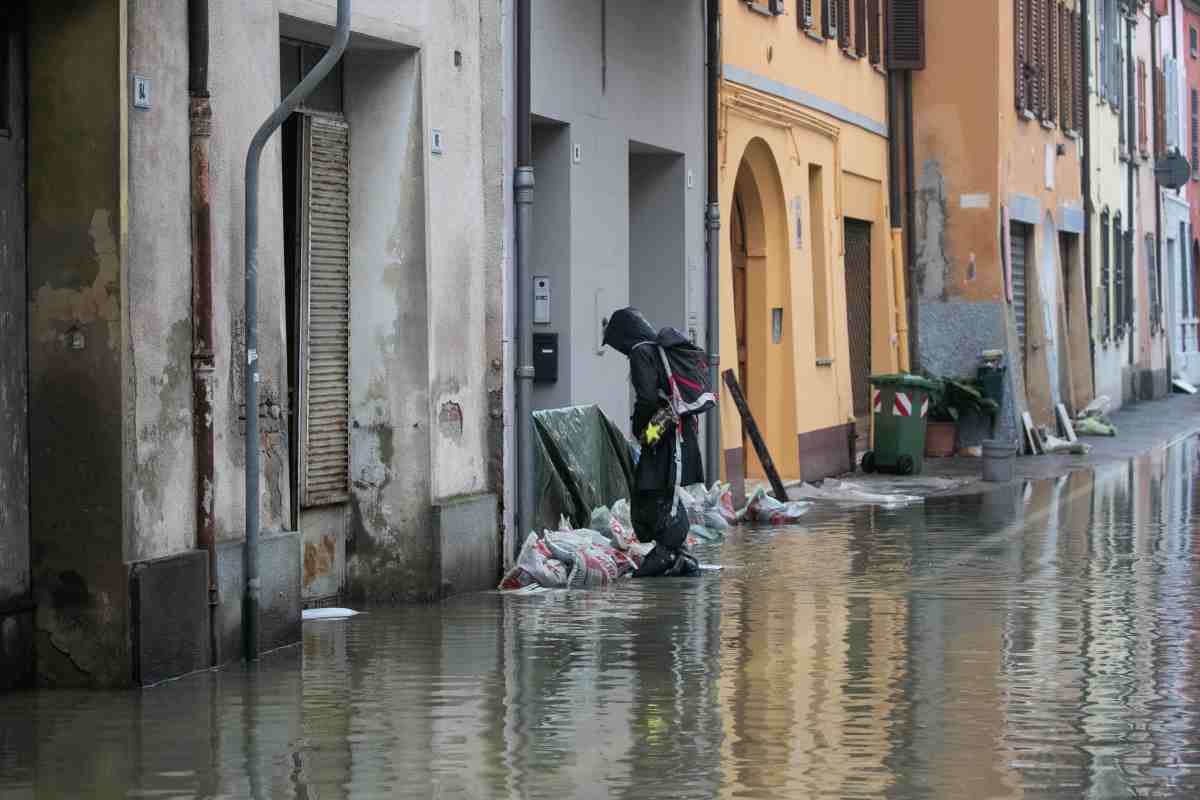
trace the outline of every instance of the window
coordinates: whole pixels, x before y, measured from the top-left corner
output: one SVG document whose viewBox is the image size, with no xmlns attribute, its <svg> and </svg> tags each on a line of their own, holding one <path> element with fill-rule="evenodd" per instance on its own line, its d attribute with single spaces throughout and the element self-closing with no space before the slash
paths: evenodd
<svg viewBox="0 0 1200 800">
<path fill-rule="evenodd" d="M 1101 261 L 1100 266 L 1100 313 L 1099 326 L 1102 341 L 1107 342 L 1110 336 L 1110 257 L 1111 247 L 1109 214 L 1106 209 L 1101 215 L 1100 230 Z"/>
<path fill-rule="evenodd" d="M 745 0 L 748 7 L 753 11 L 768 16 L 777 16 L 785 14 L 785 0 Z"/>
<path fill-rule="evenodd" d="M 1122 234 L 1122 218 L 1119 212 L 1113 216 L 1112 231 L 1112 241 L 1111 250 L 1113 262 L 1112 279 L 1114 303 L 1111 325 L 1112 331 L 1107 333 L 1115 340 L 1121 337 L 1124 323 L 1123 314 L 1123 294 L 1125 279 L 1125 264 Z"/>
<path fill-rule="evenodd" d="M 826 38 L 835 39 L 840 38 L 840 9 L 842 0 L 821 0 L 822 32 Z"/>
<path fill-rule="evenodd" d="M 1145 241 L 1147 264 L 1146 271 L 1148 276 L 1150 317 L 1151 332 L 1155 332 L 1159 329 L 1161 300 L 1159 292 L 1160 277 L 1157 264 L 1155 239 L 1153 234 L 1147 234 Z"/>
<path fill-rule="evenodd" d="M 1137 105 L 1139 150 L 1144 155 L 1148 154 L 1149 150 L 1147 119 L 1147 73 L 1146 62 L 1140 58 L 1137 63 Z"/>
<path fill-rule="evenodd" d="M 866 56 L 868 49 L 868 19 L 867 0 L 854 0 L 854 49 L 858 56 Z"/>
<path fill-rule="evenodd" d="M 838 21 L 839 25 L 837 38 L 840 47 L 844 50 L 850 51 L 851 47 L 851 4 L 850 0 L 836 0 L 831 5 L 836 5 L 838 9 Z"/>
<path fill-rule="evenodd" d="M 1192 173 L 1193 180 L 1200 180 L 1200 90 L 1194 87 L 1190 90 L 1190 142 Z"/>
<path fill-rule="evenodd" d="M 801 29 L 810 31 L 815 27 L 814 0 L 800 0 L 800 12 L 797 16 L 798 25 Z"/>
<path fill-rule="evenodd" d="M 1059 34 L 1057 0 L 1044 0 L 1046 16 L 1045 29 L 1045 57 L 1043 63 L 1047 72 L 1045 84 L 1045 100 L 1042 117 L 1045 122 L 1057 123 L 1058 83 L 1058 38 Z"/>
<path fill-rule="evenodd" d="M 882 64 L 882 33 L 881 0 L 868 0 L 868 53 L 871 64 L 878 65 Z"/>
<path fill-rule="evenodd" d="M 1189 46 L 1191 58 L 1195 59 L 1200 58 L 1200 34 L 1195 27 L 1189 27 Z"/>
</svg>

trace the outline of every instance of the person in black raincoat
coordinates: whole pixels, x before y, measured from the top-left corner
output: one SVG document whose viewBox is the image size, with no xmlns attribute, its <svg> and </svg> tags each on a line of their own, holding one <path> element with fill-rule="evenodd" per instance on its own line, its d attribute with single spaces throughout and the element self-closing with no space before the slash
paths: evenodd
<svg viewBox="0 0 1200 800">
<path fill-rule="evenodd" d="M 632 487 L 631 510 L 635 532 L 641 542 L 655 542 L 655 547 L 634 577 L 652 577 L 660 575 L 690 575 L 698 572 L 698 564 L 685 548 L 689 524 L 684 506 L 674 503 L 676 480 L 675 452 L 678 439 L 674 431 L 667 432 L 654 446 L 645 443 L 646 428 L 657 411 L 669 405 L 667 375 L 658 350 L 660 337 L 669 346 L 671 337 L 681 335 L 666 327 L 659 335 L 637 309 L 630 307 L 614 312 L 605 329 L 603 342 L 629 358 L 631 384 L 636 394 L 631 422 L 633 434 L 643 444 Z M 682 486 L 704 482 L 698 438 L 698 421 L 694 416 L 682 419 Z"/>
</svg>

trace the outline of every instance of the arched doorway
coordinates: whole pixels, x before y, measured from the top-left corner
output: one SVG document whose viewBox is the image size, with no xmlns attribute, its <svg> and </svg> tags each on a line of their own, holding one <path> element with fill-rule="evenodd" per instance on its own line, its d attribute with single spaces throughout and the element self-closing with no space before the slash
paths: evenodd
<svg viewBox="0 0 1200 800">
<path fill-rule="evenodd" d="M 784 479 L 800 477 L 796 415 L 794 357 L 795 346 L 791 294 L 791 259 L 787 223 L 787 209 L 775 160 L 767 144 L 758 138 L 750 143 L 740 164 L 735 183 L 730 227 L 731 261 L 739 381 L 775 463 Z M 762 468 L 744 433 L 741 440 L 748 477 L 763 477 Z"/>
</svg>

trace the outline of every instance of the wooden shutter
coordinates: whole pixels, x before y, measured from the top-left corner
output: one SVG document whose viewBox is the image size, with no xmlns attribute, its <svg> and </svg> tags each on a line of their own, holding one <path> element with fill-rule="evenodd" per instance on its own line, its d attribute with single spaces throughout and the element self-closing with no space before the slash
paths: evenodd
<svg viewBox="0 0 1200 800">
<path fill-rule="evenodd" d="M 1147 119 L 1147 76 L 1146 63 L 1142 58 L 1137 61 L 1137 105 L 1138 127 L 1138 144 L 1140 152 L 1149 153 Z"/>
<path fill-rule="evenodd" d="M 1043 118 L 1051 122 L 1057 122 L 1058 76 L 1058 58 L 1057 51 L 1058 25 L 1057 4 L 1055 0 L 1045 0 L 1047 21 L 1046 30 L 1046 51 L 1045 66 L 1047 70 L 1046 93 L 1046 103 Z"/>
<path fill-rule="evenodd" d="M 1072 12 L 1072 93 L 1074 130 L 1082 130 L 1086 111 L 1085 101 L 1086 97 L 1084 65 L 1082 59 L 1082 43 L 1081 18 L 1079 12 Z"/>
<path fill-rule="evenodd" d="M 1124 284 L 1124 257 L 1122 235 L 1122 219 L 1119 212 L 1113 217 L 1112 235 L 1113 277 L 1115 305 L 1112 324 L 1112 335 L 1114 339 L 1119 337 L 1123 323 L 1122 315 L 1123 309 L 1122 303 Z"/>
<path fill-rule="evenodd" d="M 301 223 L 301 273 L 300 327 L 301 335 L 299 493 L 301 507 L 332 504 L 349 498 L 349 130 L 341 117 L 310 115 L 304 116 L 303 208 Z"/>
<path fill-rule="evenodd" d="M 1058 78 L 1057 86 L 1058 98 L 1057 108 L 1062 130 L 1072 130 L 1072 111 L 1070 71 L 1071 67 L 1070 24 L 1068 13 L 1065 6 L 1056 3 L 1057 25 L 1057 46 L 1054 56 L 1057 62 Z"/>
<path fill-rule="evenodd" d="M 1110 49 L 1109 61 L 1111 70 L 1109 98 L 1114 108 L 1119 108 L 1121 103 L 1121 95 L 1122 77 L 1121 70 L 1122 62 L 1121 33 L 1121 19 L 1116 0 L 1109 0 L 1111 12 L 1109 31 L 1110 39 L 1109 45 Z"/>
<path fill-rule="evenodd" d="M 827 38 L 837 38 L 838 34 L 838 28 L 837 11 L 839 4 L 839 0 L 821 0 L 822 34 Z"/>
<path fill-rule="evenodd" d="M 1135 246 L 1133 232 L 1134 225 L 1132 219 L 1124 235 L 1126 277 L 1124 283 L 1124 296 L 1122 301 L 1124 305 L 1124 311 L 1123 316 L 1126 329 L 1132 328 L 1133 319 L 1133 284 L 1136 271 L 1134 263 L 1135 257 Z"/>
<path fill-rule="evenodd" d="M 1016 106 L 1019 111 L 1026 111 L 1028 107 L 1028 90 L 1027 86 L 1028 72 L 1028 51 L 1027 47 L 1028 29 L 1027 0 L 1014 0 L 1014 90 Z"/>
<path fill-rule="evenodd" d="M 851 48 L 851 9 L 850 0 L 836 0 L 838 7 L 838 38 L 839 46 L 848 50 Z"/>
<path fill-rule="evenodd" d="M 1097 31 L 1095 40 L 1097 59 L 1096 86 L 1096 93 L 1102 100 L 1107 101 L 1108 65 L 1107 29 L 1108 25 L 1107 14 L 1108 0 L 1097 0 L 1096 9 L 1096 21 Z"/>
<path fill-rule="evenodd" d="M 1108 341 L 1110 332 L 1110 250 L 1111 246 L 1109 218 L 1107 210 L 1101 214 L 1101 264 L 1100 287 L 1101 294 L 1100 327 L 1103 341 Z"/>
<path fill-rule="evenodd" d="M 1029 44 L 1031 69 L 1031 95 L 1030 110 L 1039 118 L 1043 116 L 1045 95 L 1045 62 L 1044 58 L 1045 40 L 1045 8 L 1043 0 L 1032 0 L 1031 7 L 1031 13 L 1030 40 Z"/>
<path fill-rule="evenodd" d="M 870 63 L 877 65 L 881 64 L 882 58 L 881 20 L 880 11 L 880 0 L 868 0 L 868 36 L 869 42 L 868 46 Z"/>
<path fill-rule="evenodd" d="M 801 0 L 800 7 L 800 12 L 797 17 L 798 26 L 803 30 L 811 30 L 814 24 L 813 7 L 813 0 Z"/>
<path fill-rule="evenodd" d="M 1155 107 L 1154 112 L 1155 123 L 1154 132 L 1154 153 L 1159 154 L 1165 152 L 1165 81 L 1162 68 L 1155 67 L 1155 72 L 1157 83 L 1154 100 Z"/>
<path fill-rule="evenodd" d="M 1194 179 L 1199 173 L 1197 171 L 1200 166 L 1200 92 L 1193 87 L 1190 91 L 1190 146 L 1192 174 Z"/>
<path fill-rule="evenodd" d="M 860 56 L 866 56 L 868 51 L 867 38 L 868 21 L 867 14 L 867 0 L 854 0 L 854 48 L 856 53 Z"/>
<path fill-rule="evenodd" d="M 1165 105 L 1165 117 L 1166 129 L 1165 142 L 1168 150 L 1182 149 L 1179 137 L 1180 124 L 1178 83 L 1177 78 L 1179 70 L 1176 60 L 1169 56 L 1165 60 L 1165 82 L 1164 91 L 1166 100 Z"/>
<path fill-rule="evenodd" d="M 887 16 L 886 33 L 887 37 L 886 52 L 888 67 L 892 69 L 909 70 L 920 70 L 925 68 L 925 29 L 924 0 L 891 0 L 886 4 Z"/>
</svg>

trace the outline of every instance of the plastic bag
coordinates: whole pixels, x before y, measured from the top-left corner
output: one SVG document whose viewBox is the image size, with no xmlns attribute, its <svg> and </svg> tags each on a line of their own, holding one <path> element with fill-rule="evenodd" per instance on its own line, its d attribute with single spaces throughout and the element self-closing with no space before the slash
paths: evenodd
<svg viewBox="0 0 1200 800">
<path fill-rule="evenodd" d="M 574 564 L 566 582 L 567 587 L 571 589 L 582 588 L 605 588 L 618 577 L 619 569 L 612 555 L 614 551 L 610 548 L 589 545 L 576 550 Z"/>
<path fill-rule="evenodd" d="M 599 534 L 591 530 L 582 529 L 573 531 L 546 531 L 541 539 L 554 558 L 562 562 L 569 567 L 574 564 L 577 551 L 584 547 L 599 543 L 607 546 L 607 540 Z"/>
<path fill-rule="evenodd" d="M 749 503 L 739 516 L 740 521 L 750 522 L 767 523 L 778 526 L 795 523 L 809 510 L 810 504 L 802 501 L 782 502 L 768 495 L 765 487 L 759 487 L 754 493 Z"/>
<path fill-rule="evenodd" d="M 632 526 L 624 524 L 608 507 L 601 506 L 593 511 L 590 522 L 592 528 L 609 540 L 614 548 L 620 551 L 628 551 L 636 539 Z"/>
<path fill-rule="evenodd" d="M 518 556 L 515 566 L 505 576 L 500 585 L 501 590 L 510 590 L 522 588 L 535 583 L 547 588 L 563 587 L 567 584 L 568 574 L 566 565 L 555 557 L 546 543 L 538 537 L 536 533 L 530 532 Z"/>
</svg>

